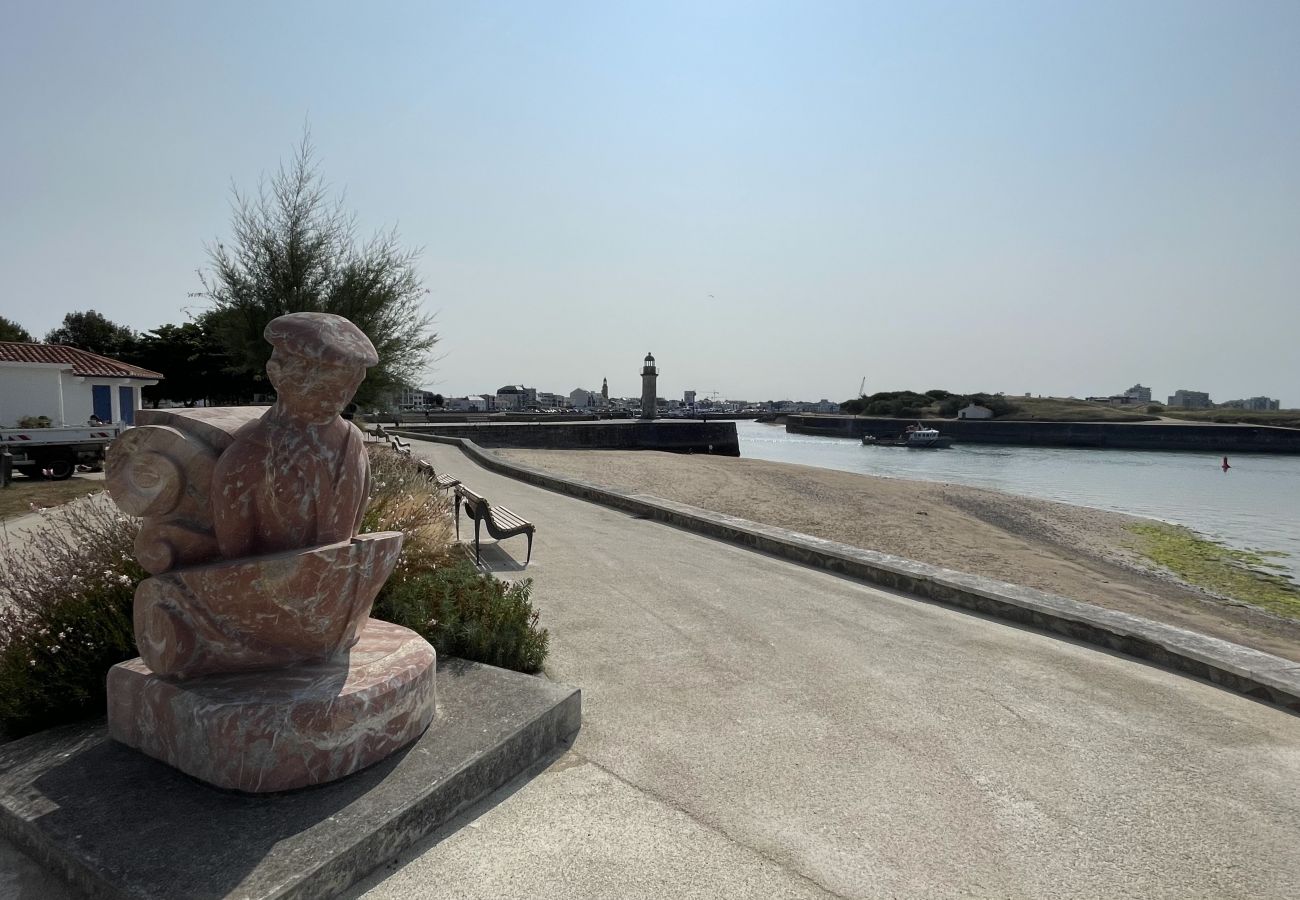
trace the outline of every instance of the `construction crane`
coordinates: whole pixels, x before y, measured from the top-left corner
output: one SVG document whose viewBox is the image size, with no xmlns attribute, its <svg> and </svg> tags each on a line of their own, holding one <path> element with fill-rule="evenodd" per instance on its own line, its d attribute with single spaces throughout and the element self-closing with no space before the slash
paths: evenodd
<svg viewBox="0 0 1300 900">
<path fill-rule="evenodd" d="M 865 375 L 861 381 L 859 390 L 858 395 L 860 397 L 865 396 Z"/>
</svg>

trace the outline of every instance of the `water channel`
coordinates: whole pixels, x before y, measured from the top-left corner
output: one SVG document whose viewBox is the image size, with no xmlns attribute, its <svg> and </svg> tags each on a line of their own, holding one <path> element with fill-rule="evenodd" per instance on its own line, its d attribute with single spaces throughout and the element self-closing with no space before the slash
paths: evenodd
<svg viewBox="0 0 1300 900">
<path fill-rule="evenodd" d="M 855 439 L 788 434 L 783 427 L 741 420 L 737 425 L 741 456 L 887 477 L 961 484 L 1154 518 L 1180 524 L 1235 548 L 1284 552 L 1289 555 L 1277 561 L 1291 577 L 1300 581 L 1300 455 L 1235 454 L 1226 473 L 1220 467 L 1222 457 L 1207 453 L 1020 447 L 961 443 L 943 451 L 864 446 Z"/>
</svg>

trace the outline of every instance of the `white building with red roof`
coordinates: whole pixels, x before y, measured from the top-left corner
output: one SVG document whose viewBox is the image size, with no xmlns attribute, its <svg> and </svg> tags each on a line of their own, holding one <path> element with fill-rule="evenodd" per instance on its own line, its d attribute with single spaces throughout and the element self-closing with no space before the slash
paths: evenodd
<svg viewBox="0 0 1300 900">
<path fill-rule="evenodd" d="M 141 387 L 155 384 L 165 377 L 159 373 L 83 350 L 56 344 L 0 342 L 0 427 L 13 427 L 24 417 L 46 416 L 52 425 L 83 425 L 94 415 L 104 422 L 133 424 L 135 411 L 141 407 Z"/>
</svg>

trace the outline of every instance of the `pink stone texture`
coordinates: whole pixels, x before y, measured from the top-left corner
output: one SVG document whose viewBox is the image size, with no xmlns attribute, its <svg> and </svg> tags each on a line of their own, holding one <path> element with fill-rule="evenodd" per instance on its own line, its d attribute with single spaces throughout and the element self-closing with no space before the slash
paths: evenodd
<svg viewBox="0 0 1300 900">
<path fill-rule="evenodd" d="M 281 790 L 336 778 L 369 764 L 421 731 L 434 715 L 434 651 L 417 634 L 368 619 L 374 599 L 396 563 L 404 535 L 394 532 L 358 535 L 371 485 L 368 458 L 360 431 L 338 416 L 378 357 L 366 336 L 345 318 L 321 313 L 295 313 L 272 320 L 264 334 L 274 349 L 266 370 L 278 397 L 270 408 L 141 411 L 139 423 L 111 446 L 105 474 L 112 497 L 124 511 L 143 518 L 136 554 L 151 576 L 136 588 L 134 625 L 141 658 L 114 668 L 109 681 L 109 725 L 113 736 L 214 784 L 246 790 Z M 275 709 L 301 732 L 282 754 L 261 745 Z M 331 689 L 338 692 L 339 712 L 327 714 Z"/>
<path fill-rule="evenodd" d="M 113 666 L 108 677 L 110 735 L 114 738 L 213 786 L 253 793 L 284 791 L 333 781 L 381 760 L 422 734 L 434 715 L 434 650 L 407 628 L 370 619 L 350 653 L 336 660 L 272 670 L 175 681 L 155 676 L 140 658 Z"/>
<path fill-rule="evenodd" d="M 381 532 L 318 547 L 187 568 L 148 578 L 139 585 L 135 596 L 134 623 L 139 652 L 146 665 L 157 674 L 176 678 L 277 667 L 327 659 L 345 652 L 354 644 L 376 596 L 397 560 L 403 535 Z"/>
</svg>

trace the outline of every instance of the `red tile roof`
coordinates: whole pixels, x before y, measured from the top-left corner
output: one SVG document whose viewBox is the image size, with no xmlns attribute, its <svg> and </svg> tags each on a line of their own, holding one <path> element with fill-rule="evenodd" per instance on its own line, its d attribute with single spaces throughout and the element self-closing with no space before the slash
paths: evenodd
<svg viewBox="0 0 1300 900">
<path fill-rule="evenodd" d="M 94 377 L 152 379 L 162 379 L 166 377 L 159 373 L 83 350 L 64 345 L 35 343 L 7 342 L 0 341 L 0 362 L 47 364 L 58 364 L 70 368 L 75 376 Z"/>
</svg>

